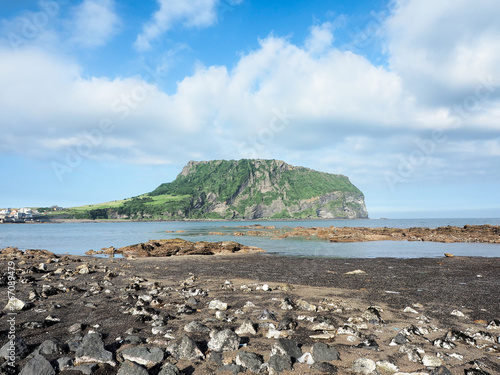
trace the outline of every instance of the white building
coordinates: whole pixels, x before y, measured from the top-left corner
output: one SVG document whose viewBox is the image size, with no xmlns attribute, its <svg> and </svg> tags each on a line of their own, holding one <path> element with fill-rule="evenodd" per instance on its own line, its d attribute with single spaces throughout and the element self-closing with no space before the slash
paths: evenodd
<svg viewBox="0 0 500 375">
<path fill-rule="evenodd" d="M 4 209 L 0 210 L 0 220 L 6 219 L 5 218 L 10 216 L 10 214 L 11 210 L 9 209 Z"/>
<path fill-rule="evenodd" d="M 33 214 L 32 210 L 29 208 L 23 208 L 19 209 L 19 214 L 21 214 L 25 217 L 23 218 L 32 218 Z"/>
</svg>

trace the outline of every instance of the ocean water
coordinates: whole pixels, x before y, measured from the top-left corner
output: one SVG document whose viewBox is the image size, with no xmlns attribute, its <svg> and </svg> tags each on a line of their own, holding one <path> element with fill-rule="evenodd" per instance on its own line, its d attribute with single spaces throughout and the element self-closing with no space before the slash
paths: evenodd
<svg viewBox="0 0 500 375">
<path fill-rule="evenodd" d="M 147 241 L 151 239 L 181 238 L 193 241 L 235 241 L 246 245 L 257 246 L 272 254 L 307 257 L 369 258 L 382 257 L 405 258 L 433 257 L 442 257 L 445 252 L 460 256 L 500 257 L 500 244 L 480 244 L 458 243 L 449 244 L 426 242 L 386 241 L 355 243 L 332 243 L 320 239 L 309 240 L 294 238 L 276 240 L 268 237 L 232 236 L 233 232 L 242 230 L 238 226 L 261 224 L 279 227 L 327 227 L 331 226 L 342 227 L 392 227 L 396 228 L 454 226 L 489 224 L 500 225 L 500 219 L 389 219 L 385 220 L 263 221 L 209 222 L 112 222 L 78 223 L 24 224 L 8 224 L 0 225 L 0 248 L 15 246 L 21 249 L 46 249 L 59 254 L 67 253 L 81 256 L 90 249 L 98 250 L 108 246 L 120 247 Z M 222 232 L 230 235 L 210 235 L 209 232 Z M 165 233 L 172 230 L 175 233 Z"/>
</svg>

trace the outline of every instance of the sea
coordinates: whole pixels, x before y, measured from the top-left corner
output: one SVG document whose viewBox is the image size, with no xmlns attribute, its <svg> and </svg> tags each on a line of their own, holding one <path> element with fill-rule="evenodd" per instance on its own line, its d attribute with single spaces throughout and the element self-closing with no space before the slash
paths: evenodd
<svg viewBox="0 0 500 375">
<path fill-rule="evenodd" d="M 245 245 L 261 247 L 269 255 L 280 255 L 300 257 L 369 258 L 385 257 L 402 258 L 442 257 L 444 253 L 451 253 L 457 256 L 500 257 L 500 244 L 456 243 L 444 243 L 405 241 L 384 241 L 353 243 L 331 243 L 325 240 L 296 238 L 274 239 L 269 237 L 233 236 L 233 232 L 242 231 L 240 227 L 260 224 L 265 226 L 286 227 L 380 227 L 397 228 L 455 226 L 490 224 L 500 226 L 500 218 L 475 219 L 396 219 L 279 221 L 183 222 L 115 222 L 19 224 L 0 224 L 0 248 L 14 246 L 20 249 L 45 249 L 58 254 L 82 255 L 90 249 L 97 250 L 110 246 L 119 247 L 145 242 L 151 239 L 181 238 L 191 241 L 235 241 Z M 215 235 L 210 232 L 224 233 L 228 235 Z"/>
</svg>

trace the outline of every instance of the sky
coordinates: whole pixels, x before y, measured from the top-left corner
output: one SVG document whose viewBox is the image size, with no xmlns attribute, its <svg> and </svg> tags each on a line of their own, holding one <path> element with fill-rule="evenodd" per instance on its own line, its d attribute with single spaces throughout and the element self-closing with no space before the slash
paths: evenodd
<svg viewBox="0 0 500 375">
<path fill-rule="evenodd" d="M 364 193 L 370 218 L 500 217 L 500 2 L 496 0 L 393 0 L 307 0 L 151 0 L 135 1 L 95 0 L 0 1 L 0 174 L 0 207 L 76 206 L 132 197 L 154 190 L 161 183 L 172 181 L 189 160 L 239 159 L 246 158 L 276 159 L 322 171 L 347 175 Z"/>
</svg>

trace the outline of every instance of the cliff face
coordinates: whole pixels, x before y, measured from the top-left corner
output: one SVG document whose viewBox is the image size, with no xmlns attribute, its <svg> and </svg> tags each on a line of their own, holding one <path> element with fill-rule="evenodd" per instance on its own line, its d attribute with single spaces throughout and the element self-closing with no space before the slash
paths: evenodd
<svg viewBox="0 0 500 375">
<path fill-rule="evenodd" d="M 319 172 L 303 167 L 295 167 L 279 160 L 245 160 L 233 161 L 219 160 L 215 161 L 189 162 L 173 182 L 161 185 L 148 195 L 156 198 L 161 195 L 179 197 L 174 206 L 170 207 L 166 206 L 163 215 L 173 218 L 222 218 L 226 219 L 295 218 L 368 218 L 363 193 L 353 185 L 346 176 Z"/>
</svg>

